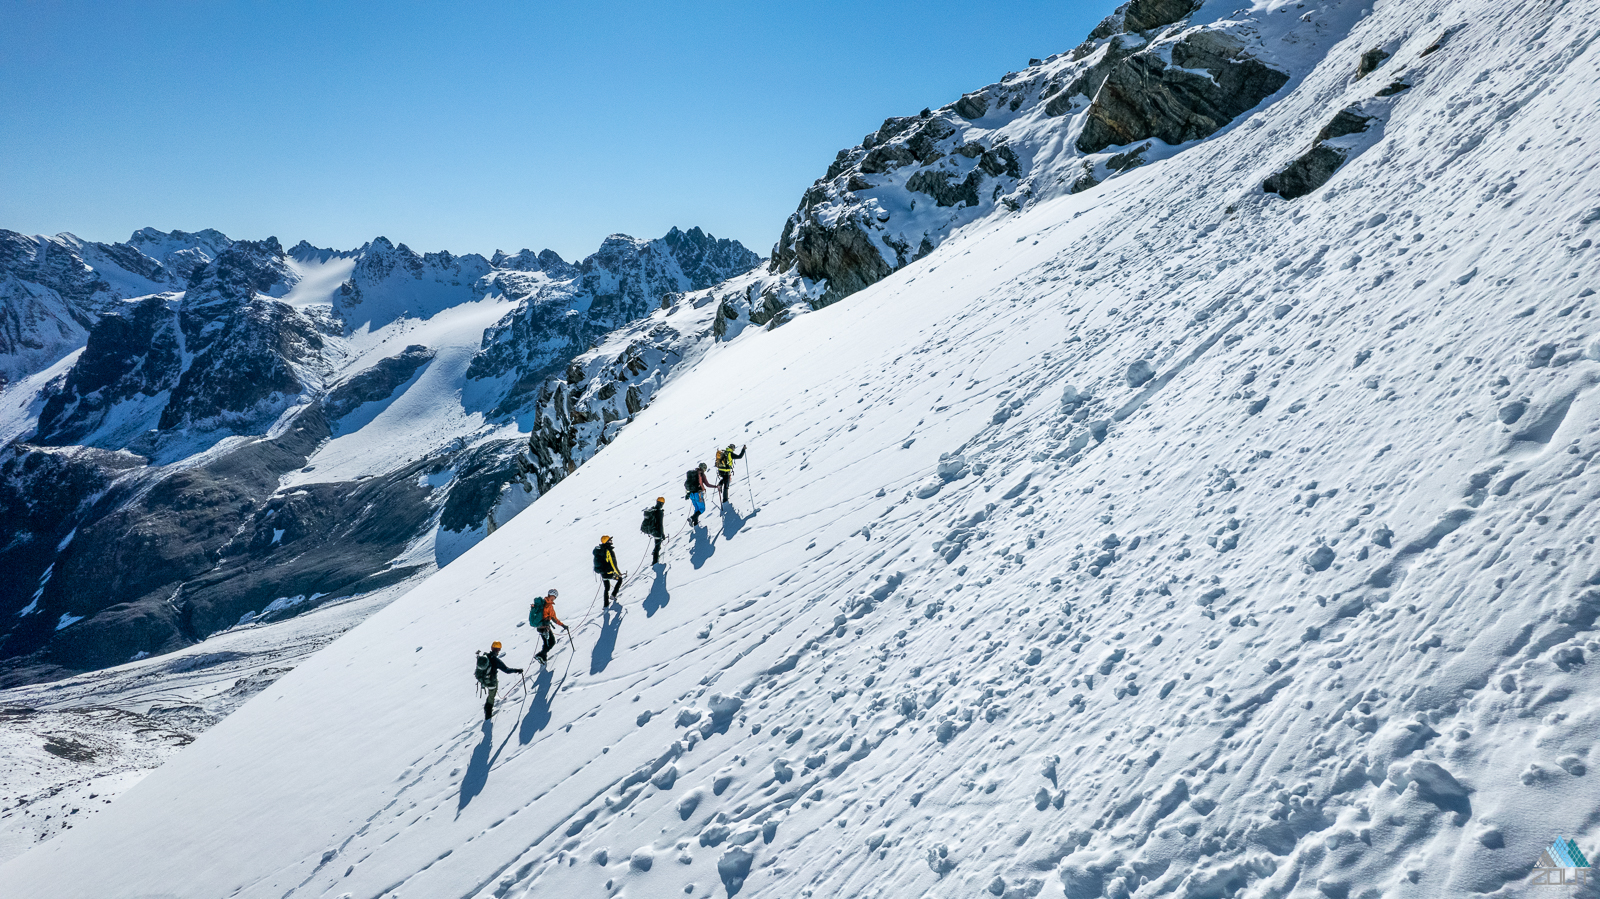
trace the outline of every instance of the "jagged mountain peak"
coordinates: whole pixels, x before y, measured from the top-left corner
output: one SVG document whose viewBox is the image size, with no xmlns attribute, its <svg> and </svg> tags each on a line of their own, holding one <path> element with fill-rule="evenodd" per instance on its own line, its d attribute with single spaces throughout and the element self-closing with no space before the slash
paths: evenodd
<svg viewBox="0 0 1600 899">
<path fill-rule="evenodd" d="M 209 262 L 193 271 L 188 280 L 186 305 L 192 306 L 203 303 L 246 300 L 258 293 L 265 293 L 292 277 L 287 265 L 284 249 L 276 236 L 257 241 L 247 240 L 234 241 Z"/>
</svg>

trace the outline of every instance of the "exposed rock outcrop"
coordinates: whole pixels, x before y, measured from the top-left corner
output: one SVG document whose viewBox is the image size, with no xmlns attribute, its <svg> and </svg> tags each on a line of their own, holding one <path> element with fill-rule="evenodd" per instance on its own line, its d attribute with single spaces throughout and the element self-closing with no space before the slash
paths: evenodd
<svg viewBox="0 0 1600 899">
<path fill-rule="evenodd" d="M 1350 155 L 1349 148 L 1334 143 L 1337 139 L 1365 133 L 1376 117 L 1363 115 L 1358 111 L 1358 107 L 1352 106 L 1343 110 L 1318 132 L 1315 145 L 1284 168 L 1263 181 L 1263 190 L 1292 200 L 1307 195 L 1325 184 Z"/>
<path fill-rule="evenodd" d="M 1170 47 L 1171 65 L 1154 50 L 1136 53 L 1117 63 L 1096 95 L 1076 146 L 1085 153 L 1096 153 L 1108 147 L 1157 138 L 1173 146 L 1209 136 L 1280 89 L 1290 79 L 1287 73 L 1266 65 L 1248 54 L 1239 40 L 1221 31 L 1197 31 L 1183 37 Z"/>
</svg>

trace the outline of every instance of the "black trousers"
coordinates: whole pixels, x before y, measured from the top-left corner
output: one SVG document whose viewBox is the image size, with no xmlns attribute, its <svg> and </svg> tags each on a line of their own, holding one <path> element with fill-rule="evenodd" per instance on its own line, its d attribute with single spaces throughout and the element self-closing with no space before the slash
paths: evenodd
<svg viewBox="0 0 1600 899">
<path fill-rule="evenodd" d="M 654 538 L 654 544 L 652 554 L 652 564 L 660 564 L 660 553 L 663 541 L 663 538 Z"/>
<path fill-rule="evenodd" d="M 734 474 L 731 469 L 726 471 L 719 471 L 720 476 L 719 485 L 721 493 L 721 502 L 725 504 L 728 502 L 728 491 Z"/>
<path fill-rule="evenodd" d="M 539 632 L 543 640 L 543 647 L 538 655 L 541 661 L 547 660 L 549 652 L 554 646 L 556 642 L 556 638 L 554 637 L 553 628 L 546 626 L 539 628 Z"/>
</svg>

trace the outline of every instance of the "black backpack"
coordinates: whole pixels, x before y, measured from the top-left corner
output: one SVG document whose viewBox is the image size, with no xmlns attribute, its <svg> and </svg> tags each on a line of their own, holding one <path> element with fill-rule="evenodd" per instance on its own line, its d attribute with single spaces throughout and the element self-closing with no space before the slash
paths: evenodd
<svg viewBox="0 0 1600 899">
<path fill-rule="evenodd" d="M 698 468 L 689 471 L 686 476 L 685 486 L 686 492 L 691 494 L 701 492 L 700 473 Z"/>
<path fill-rule="evenodd" d="M 475 669 L 475 677 L 479 685 L 486 689 L 491 686 L 491 679 L 494 672 L 491 658 L 488 654 L 478 651 Z"/>
<path fill-rule="evenodd" d="M 593 552 L 593 569 L 596 573 L 605 574 L 610 574 L 610 569 L 607 558 L 607 547 L 604 543 L 596 547 Z"/>
<path fill-rule="evenodd" d="M 660 539 L 664 536 L 664 531 L 661 510 L 652 507 L 645 510 L 643 520 L 640 527 L 641 532 L 649 536 Z"/>
</svg>

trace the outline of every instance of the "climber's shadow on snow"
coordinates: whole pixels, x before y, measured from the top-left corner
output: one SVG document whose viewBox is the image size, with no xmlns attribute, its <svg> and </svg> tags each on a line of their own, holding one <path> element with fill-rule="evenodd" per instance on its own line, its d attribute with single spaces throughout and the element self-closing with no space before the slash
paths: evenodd
<svg viewBox="0 0 1600 899">
<path fill-rule="evenodd" d="M 692 544 L 690 555 L 691 565 L 696 569 L 701 568 L 714 552 L 714 543 L 710 538 L 708 529 L 703 526 L 691 527 Z"/>
<path fill-rule="evenodd" d="M 667 585 L 666 564 L 657 564 L 654 568 L 655 577 L 650 592 L 641 604 L 648 618 L 652 616 L 670 602 L 670 596 Z"/>
<path fill-rule="evenodd" d="M 750 516 L 741 516 L 737 510 L 731 505 L 723 505 L 721 518 L 722 526 L 722 539 L 731 540 L 747 522 L 752 517 L 757 513 L 752 512 Z"/>
<path fill-rule="evenodd" d="M 519 732 L 519 742 L 525 744 L 530 743 L 535 734 L 546 727 L 551 719 L 550 707 L 552 696 L 553 672 L 548 668 L 544 668 L 538 674 L 525 700 L 526 709 L 523 715 Z"/>
<path fill-rule="evenodd" d="M 613 659 L 621 622 L 623 615 L 619 604 L 614 604 L 605 610 L 600 631 L 592 652 L 590 674 L 602 673 Z"/>
<path fill-rule="evenodd" d="M 483 789 L 486 784 L 492 761 L 493 739 L 492 723 L 486 720 L 482 726 L 482 738 L 474 750 L 462 780 L 458 803 L 457 816 Z"/>
</svg>

